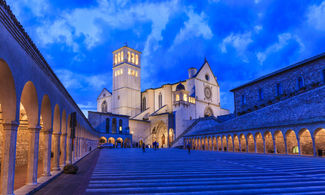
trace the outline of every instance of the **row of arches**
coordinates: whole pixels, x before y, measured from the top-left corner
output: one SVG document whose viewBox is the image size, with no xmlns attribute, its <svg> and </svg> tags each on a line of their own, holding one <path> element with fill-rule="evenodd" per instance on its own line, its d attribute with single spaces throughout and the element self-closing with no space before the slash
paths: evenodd
<svg viewBox="0 0 325 195">
<path fill-rule="evenodd" d="M 98 138 L 86 121 L 77 110 L 77 126 L 75 130 L 75 138 L 72 139 L 70 124 L 71 120 L 71 112 L 75 111 L 74 105 L 69 103 L 69 96 L 67 99 L 59 94 L 49 95 L 53 92 L 46 93 L 47 86 L 42 86 L 43 82 L 38 82 L 36 86 L 32 80 L 20 81 L 21 77 L 14 79 L 11 69 L 5 61 L 0 58 L 0 146 L 1 176 L 0 178 L 1 186 L 0 190 L 2 194 L 12 194 L 14 190 L 19 188 L 26 184 L 37 184 L 37 179 L 43 176 L 50 176 L 52 170 L 60 170 L 65 164 L 74 162 L 90 150 L 95 148 Z"/>
<path fill-rule="evenodd" d="M 115 147 L 128 148 L 132 146 L 131 144 L 131 140 L 129 138 L 125 138 L 124 141 L 122 137 L 114 138 L 115 137 L 110 137 L 107 139 L 106 137 L 102 136 L 101 138 L 100 136 L 100 140 L 99 143 L 101 144 L 110 143 L 108 144 L 113 144 L 114 146 Z"/>
<path fill-rule="evenodd" d="M 207 150 L 220 151 L 243 152 L 279 154 L 294 154 L 298 155 L 321 156 L 325 155 L 325 128 L 317 128 L 311 133 L 308 129 L 304 128 L 297 131 L 290 129 L 284 131 L 280 130 L 272 131 L 267 131 L 251 133 L 229 134 L 222 135 L 198 136 L 184 138 L 184 148 L 190 147 L 195 150 Z"/>
</svg>

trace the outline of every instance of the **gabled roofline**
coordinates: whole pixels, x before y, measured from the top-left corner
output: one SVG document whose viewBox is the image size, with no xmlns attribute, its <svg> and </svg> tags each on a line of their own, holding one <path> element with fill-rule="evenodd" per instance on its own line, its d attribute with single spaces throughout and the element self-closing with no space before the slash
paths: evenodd
<svg viewBox="0 0 325 195">
<path fill-rule="evenodd" d="M 197 72 L 193 77 L 194 78 L 196 78 L 205 65 L 206 64 L 207 64 L 215 79 L 218 84 L 217 79 L 212 70 L 206 58 L 205 59 L 205 60 L 201 67 L 200 68 Z"/>
<path fill-rule="evenodd" d="M 108 88 L 103 88 L 99 95 L 98 95 L 97 99 L 99 99 L 100 96 L 103 92 L 105 90 L 110 93 L 111 96 L 113 94 L 108 90 L 106 89 Z"/>
<path fill-rule="evenodd" d="M 123 49 L 123 48 L 127 48 L 139 54 L 141 54 L 143 53 L 139 51 L 134 49 L 127 46 L 124 46 L 120 48 L 116 50 L 115 50 L 112 52 L 113 54 Z"/>
<path fill-rule="evenodd" d="M 309 63 L 325 57 L 325 52 L 322 53 L 317 55 L 306 59 L 302 61 L 296 63 L 288 66 L 284 68 L 278 70 L 263 76 L 253 80 L 245 84 L 239 86 L 229 91 L 233 92 L 239 89 L 243 88 L 247 86 L 252 85 L 258 82 L 269 78 L 282 73 L 296 68 L 304 65 L 307 63 Z"/>
</svg>

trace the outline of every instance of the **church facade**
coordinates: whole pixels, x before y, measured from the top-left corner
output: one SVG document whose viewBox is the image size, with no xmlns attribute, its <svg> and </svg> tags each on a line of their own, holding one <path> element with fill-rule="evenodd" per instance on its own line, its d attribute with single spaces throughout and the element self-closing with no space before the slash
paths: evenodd
<svg viewBox="0 0 325 195">
<path fill-rule="evenodd" d="M 213 73 L 209 64 L 206 60 L 199 70 L 192 68 L 188 69 L 188 79 L 175 83 L 171 83 L 165 84 L 158 88 L 149 88 L 141 92 L 141 52 L 135 50 L 129 47 L 125 46 L 113 52 L 113 84 L 111 92 L 105 88 L 100 94 L 97 99 L 97 108 L 96 117 L 93 112 L 89 112 L 93 115 L 89 120 L 94 125 L 99 117 L 102 121 L 103 116 L 129 116 L 128 121 L 128 126 L 124 126 L 132 136 L 132 141 L 134 146 L 138 146 L 142 144 L 151 145 L 155 141 L 159 142 L 159 147 L 172 147 L 182 145 L 183 139 L 180 139 L 187 129 L 196 119 L 209 116 L 218 116 L 228 114 L 230 111 L 220 108 L 220 91 L 216 76 Z M 108 140 L 111 135 L 107 134 L 102 135 Z M 95 129 L 101 131 L 100 127 L 97 129 L 95 124 Z M 112 126 L 112 124 L 106 124 L 106 126 Z M 109 122 L 113 120 L 105 120 Z"/>
</svg>

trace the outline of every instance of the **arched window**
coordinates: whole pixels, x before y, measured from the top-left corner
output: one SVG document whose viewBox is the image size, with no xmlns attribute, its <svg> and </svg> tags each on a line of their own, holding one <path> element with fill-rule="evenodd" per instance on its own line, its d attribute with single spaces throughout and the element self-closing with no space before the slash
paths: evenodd
<svg viewBox="0 0 325 195">
<path fill-rule="evenodd" d="M 121 62 L 125 61 L 124 60 L 124 53 L 125 52 L 121 51 Z"/>
<path fill-rule="evenodd" d="M 176 94 L 176 101 L 179 101 L 180 99 L 178 94 Z"/>
<path fill-rule="evenodd" d="M 187 102 L 187 94 L 184 94 L 183 96 L 183 100 Z"/>
<path fill-rule="evenodd" d="M 106 133 L 109 133 L 110 125 L 110 120 L 108 117 L 106 120 Z"/>
<path fill-rule="evenodd" d="M 146 97 L 143 97 L 142 102 L 142 111 L 145 111 L 146 109 Z"/>
<path fill-rule="evenodd" d="M 207 107 L 204 112 L 204 117 L 206 117 L 213 116 L 213 112 L 211 108 L 209 107 Z"/>
<path fill-rule="evenodd" d="M 118 53 L 118 63 L 120 63 L 121 59 L 120 53 Z"/>
<path fill-rule="evenodd" d="M 129 51 L 127 55 L 128 59 L 128 62 L 131 62 L 131 53 Z"/>
<path fill-rule="evenodd" d="M 158 98 L 159 108 L 163 107 L 162 106 L 162 94 L 160 92 Z"/>
<path fill-rule="evenodd" d="M 138 65 L 138 59 L 139 61 L 138 56 L 139 55 L 135 55 L 136 59 L 135 60 L 135 64 Z"/>
<path fill-rule="evenodd" d="M 131 55 L 132 56 L 131 59 L 132 63 L 135 63 L 135 57 L 133 52 Z"/>
<path fill-rule="evenodd" d="M 115 117 L 114 119 L 113 117 L 112 122 L 112 133 L 116 133 L 117 122 Z"/>
<path fill-rule="evenodd" d="M 122 126 L 122 120 L 120 118 L 119 123 L 119 132 L 121 135 L 123 127 Z"/>
<path fill-rule="evenodd" d="M 106 101 L 104 101 L 101 106 L 102 112 L 106 113 L 107 111 L 107 105 Z"/>
<path fill-rule="evenodd" d="M 115 61 L 114 59 L 115 63 L 116 65 L 118 63 L 117 58 L 118 57 L 116 53 L 115 55 Z"/>
<path fill-rule="evenodd" d="M 302 76 L 298 77 L 297 81 L 298 89 L 300 89 L 304 87 L 304 82 Z"/>
</svg>

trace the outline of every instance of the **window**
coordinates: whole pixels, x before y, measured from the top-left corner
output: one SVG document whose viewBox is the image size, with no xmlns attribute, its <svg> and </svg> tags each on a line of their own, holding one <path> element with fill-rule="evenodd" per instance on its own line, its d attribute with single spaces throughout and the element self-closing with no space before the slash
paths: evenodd
<svg viewBox="0 0 325 195">
<path fill-rule="evenodd" d="M 178 93 L 176 96 L 176 101 L 180 101 L 178 100 L 180 99 Z"/>
<path fill-rule="evenodd" d="M 116 133 L 117 128 L 116 130 L 117 123 L 116 125 L 117 121 L 116 123 L 116 118 L 113 118 L 112 121 L 112 133 Z"/>
<path fill-rule="evenodd" d="M 302 76 L 298 77 L 297 81 L 298 89 L 300 89 L 304 87 L 304 82 Z"/>
<path fill-rule="evenodd" d="M 160 92 L 158 98 L 159 108 L 163 107 L 162 106 L 162 94 Z"/>
<path fill-rule="evenodd" d="M 131 53 L 129 51 L 127 57 L 128 55 L 128 62 L 131 62 Z"/>
<path fill-rule="evenodd" d="M 246 103 L 246 98 L 243 94 L 241 97 L 241 101 L 242 105 L 245 105 Z"/>
<path fill-rule="evenodd" d="M 282 92 L 281 83 L 277 83 L 276 86 L 276 90 L 277 96 L 283 95 L 282 94 Z"/>
<path fill-rule="evenodd" d="M 325 83 L 325 69 L 323 69 L 322 73 L 323 79 L 323 83 Z"/>
<path fill-rule="evenodd" d="M 119 52 L 118 55 L 118 63 L 120 63 L 121 57 Z"/>
<path fill-rule="evenodd" d="M 138 71 L 135 71 L 135 76 L 138 77 Z"/>
<path fill-rule="evenodd" d="M 135 58 L 134 53 L 130 54 L 132 55 L 131 59 L 132 63 L 135 63 Z"/>
<path fill-rule="evenodd" d="M 263 100 L 263 89 L 260 88 L 258 91 L 259 96 L 259 100 Z"/>
<path fill-rule="evenodd" d="M 207 74 L 206 73 L 205 78 L 208 82 L 209 80 L 209 75 Z"/>
<path fill-rule="evenodd" d="M 110 121 L 110 119 L 108 117 L 106 120 L 106 133 L 109 133 Z"/>
<path fill-rule="evenodd" d="M 139 60 L 138 57 L 139 59 L 138 55 L 135 55 L 136 59 L 135 58 L 135 63 L 137 66 L 139 61 L 137 60 Z"/>
<path fill-rule="evenodd" d="M 184 94 L 183 96 L 183 100 L 187 102 L 187 94 Z"/>
<path fill-rule="evenodd" d="M 107 105 L 106 101 L 104 101 L 101 106 L 102 112 L 106 112 L 105 113 L 107 112 Z"/>
<path fill-rule="evenodd" d="M 118 57 L 116 53 L 115 56 L 115 64 L 119 63 L 117 61 L 117 57 Z"/>
<path fill-rule="evenodd" d="M 121 51 L 121 62 L 125 61 L 124 60 L 124 53 L 125 52 Z"/>
<path fill-rule="evenodd" d="M 122 120 L 120 118 L 119 123 L 119 133 L 122 133 Z"/>
<path fill-rule="evenodd" d="M 143 97 L 142 102 L 142 111 L 145 111 L 146 109 L 146 99 L 147 98 Z"/>
</svg>

